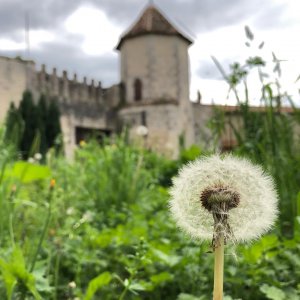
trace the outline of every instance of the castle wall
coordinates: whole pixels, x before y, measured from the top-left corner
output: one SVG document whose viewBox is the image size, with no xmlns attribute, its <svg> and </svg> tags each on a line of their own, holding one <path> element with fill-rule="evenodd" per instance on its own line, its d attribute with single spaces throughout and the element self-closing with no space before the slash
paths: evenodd
<svg viewBox="0 0 300 300">
<path fill-rule="evenodd" d="M 213 146 L 213 142 L 214 144 L 212 133 L 208 126 L 208 124 L 213 115 L 214 109 L 213 111 L 213 106 L 209 105 L 202 105 L 198 103 L 193 103 L 192 106 L 192 110 L 193 114 L 195 138 L 195 143 L 200 145 L 204 147 L 209 147 Z"/>
<path fill-rule="evenodd" d="M 20 59 L 16 58 L 15 59 L 1 56 L 0 59 L 0 123 L 3 123 L 4 121 L 11 102 L 14 102 L 17 106 L 22 98 L 23 91 L 24 92 L 28 86 L 30 86 L 34 78 L 35 70 L 34 71 L 35 66 L 32 61 L 24 61 Z"/>
<path fill-rule="evenodd" d="M 46 72 L 46 68 L 43 64 L 40 71 L 36 71 L 34 62 L 15 58 L 0 57 L 0 123 L 4 122 L 8 110 L 11 102 L 14 102 L 18 106 L 24 91 L 28 88 L 32 93 L 35 101 L 38 101 L 41 94 L 45 95 L 48 101 L 58 101 L 61 114 L 61 126 L 64 139 L 64 146 L 67 156 L 71 157 L 76 145 L 76 127 L 104 130 L 110 130 L 111 124 L 108 125 L 107 113 L 114 104 L 110 96 L 109 101 L 105 101 L 100 81 L 97 86 L 93 80 L 88 85 L 86 76 L 82 82 L 78 82 L 76 73 L 70 80 L 66 71 L 63 71 L 62 76 L 58 76 L 55 67 L 51 73 Z M 115 91 L 113 97 L 115 99 Z"/>
</svg>

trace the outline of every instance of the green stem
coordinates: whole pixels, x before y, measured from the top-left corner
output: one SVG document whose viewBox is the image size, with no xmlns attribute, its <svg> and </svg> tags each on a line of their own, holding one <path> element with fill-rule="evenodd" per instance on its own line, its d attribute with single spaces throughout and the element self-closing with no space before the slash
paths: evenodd
<svg viewBox="0 0 300 300">
<path fill-rule="evenodd" d="M 40 237 L 38 245 L 35 253 L 31 264 L 30 271 L 31 272 L 34 270 L 35 264 L 37 260 L 38 254 L 40 253 L 43 241 L 45 237 L 46 232 L 50 222 L 51 214 L 51 206 L 52 194 L 52 190 L 51 188 L 49 193 L 48 200 L 48 210 L 46 219 L 44 225 L 42 233 Z"/>
<path fill-rule="evenodd" d="M 14 201 L 15 191 L 12 191 L 9 198 L 9 229 L 9 233 L 12 245 L 13 246 L 15 246 L 15 242 L 13 226 L 13 219 L 14 205 Z"/>
<path fill-rule="evenodd" d="M 9 218 L 9 231 L 11 242 L 14 247 L 15 244 L 14 234 L 13 227 L 13 216 L 11 212 L 10 211 Z"/>
<path fill-rule="evenodd" d="M 59 275 L 60 258 L 60 253 L 58 249 L 55 263 L 55 267 L 54 276 L 55 276 L 54 283 L 54 291 L 53 300 L 57 300 L 58 283 Z"/>
<path fill-rule="evenodd" d="M 131 274 L 128 280 L 128 283 L 125 287 L 125 288 L 119 298 L 119 300 L 123 300 L 125 297 L 131 284 L 131 282 L 134 276 L 134 274 Z"/>
</svg>

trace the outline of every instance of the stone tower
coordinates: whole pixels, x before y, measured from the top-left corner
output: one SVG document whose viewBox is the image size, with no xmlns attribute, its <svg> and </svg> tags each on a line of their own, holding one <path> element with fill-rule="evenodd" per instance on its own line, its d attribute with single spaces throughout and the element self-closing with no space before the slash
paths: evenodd
<svg viewBox="0 0 300 300">
<path fill-rule="evenodd" d="M 141 124 L 147 128 L 149 133 L 145 137 L 148 146 L 161 152 L 175 156 L 178 152 L 180 136 L 184 137 L 186 147 L 194 142 L 192 105 L 189 99 L 189 69 L 188 48 L 193 41 L 177 30 L 155 6 L 149 5 L 142 13 L 137 22 L 121 37 L 116 49 L 120 51 L 121 68 L 121 93 L 122 107 L 119 112 L 119 118 L 130 126 L 133 135 Z"/>
</svg>

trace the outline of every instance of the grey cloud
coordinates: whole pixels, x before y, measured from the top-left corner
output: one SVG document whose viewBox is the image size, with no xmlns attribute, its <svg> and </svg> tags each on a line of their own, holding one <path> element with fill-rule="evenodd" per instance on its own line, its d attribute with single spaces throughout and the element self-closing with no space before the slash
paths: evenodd
<svg viewBox="0 0 300 300">
<path fill-rule="evenodd" d="M 204 79 L 223 80 L 225 80 L 224 79 L 221 73 L 215 63 L 214 63 L 212 59 L 208 59 L 199 62 L 199 65 L 196 72 L 197 76 L 202 77 L 200 78 Z M 216 58 L 221 66 L 227 75 L 230 72 L 229 67 L 233 62 L 232 60 L 228 59 L 224 59 L 220 60 Z"/>
<path fill-rule="evenodd" d="M 73 77 L 73 73 L 77 73 L 79 80 L 82 80 L 83 76 L 87 76 L 88 81 L 92 79 L 102 82 L 103 86 L 108 86 L 115 83 L 119 73 L 117 56 L 113 53 L 99 56 L 88 56 L 79 49 L 80 39 L 76 39 L 73 35 L 73 37 L 66 37 L 66 42 L 45 43 L 38 49 L 31 50 L 30 56 L 33 58 L 37 65 L 37 69 L 39 69 L 41 64 L 45 64 L 46 66 L 47 72 L 52 73 L 52 68 L 57 67 L 58 73 L 62 73 L 63 70 L 67 70 L 69 79 Z M 0 55 L 6 55 L 12 57 L 19 55 L 24 57 L 24 51 L 0 51 Z"/>
<path fill-rule="evenodd" d="M 11 35 L 13 31 L 25 29 L 25 16 L 28 12 L 29 18 L 30 28 L 35 29 L 49 29 L 58 27 L 63 20 L 82 3 L 88 1 L 80 0 L 65 1 L 49 0 L 43 0 L 45 1 L 35 0 L 26 1 L 20 0 L 15 0 L 13 1 L 7 1 L 3 3 L 0 3 L 0 27 L 1 37 Z"/>
<path fill-rule="evenodd" d="M 61 72 L 63 68 L 68 71 L 68 76 L 72 78 L 74 71 L 82 80 L 83 76 L 87 76 L 88 80 L 94 79 L 97 81 L 101 81 L 104 86 L 108 86 L 116 82 L 116 78 L 118 78 L 118 61 L 116 57 L 113 53 L 99 56 L 88 56 L 77 48 L 76 44 L 67 46 L 64 44 L 54 44 L 52 43 L 39 51 L 35 51 L 32 55 L 38 63 L 45 63 L 49 69 L 53 67 L 58 67 L 58 71 Z"/>
<path fill-rule="evenodd" d="M 77 8 L 82 4 L 93 5 L 105 11 L 109 18 L 115 22 L 123 26 L 130 26 L 138 16 L 138 14 L 146 5 L 148 1 L 132 0 L 123 1 L 117 0 L 104 0 L 100 1 L 94 0 L 74 0 L 70 1 L 46 0 L 31 0 L 29 1 L 17 0 L 0 3 L 0 29 L 2 33 L 10 33 L 14 30 L 24 28 L 25 16 L 26 11 L 30 14 L 31 28 L 42 28 L 46 29 L 57 28 L 61 22 Z M 181 27 L 185 27 L 192 33 L 208 30 L 222 26 L 233 24 L 251 15 L 260 13 L 268 15 L 274 5 L 267 1 L 254 0 L 250 1 L 246 0 L 194 0 L 188 1 L 174 0 L 157 1 L 157 6 L 162 9 L 169 18 Z M 280 9 L 276 15 L 280 15 Z"/>
<path fill-rule="evenodd" d="M 59 35 L 60 42 L 45 43 L 39 48 L 31 52 L 31 56 L 38 64 L 45 63 L 52 67 L 56 66 L 72 71 L 77 71 L 80 76 L 87 75 L 101 81 L 106 85 L 116 83 L 118 76 L 118 62 L 115 52 L 105 56 L 88 56 L 81 51 L 82 37 L 71 35 L 61 36 L 65 33 L 61 31 L 63 21 L 81 5 L 92 5 L 103 10 L 111 21 L 117 23 L 125 30 L 137 19 L 138 15 L 149 1 L 131 0 L 122 1 L 118 0 L 74 0 L 70 1 L 64 0 L 0 0 L 0 38 L 9 37 L 19 42 L 24 40 L 25 11 L 30 14 L 30 28 L 35 29 L 45 29 L 50 30 Z M 172 22 L 192 37 L 202 31 L 207 31 L 227 25 L 232 25 L 250 16 L 256 15 L 258 24 L 263 27 L 268 25 L 262 21 L 275 14 L 277 19 L 281 18 L 284 10 L 274 6 L 269 1 L 253 0 L 188 0 L 165 0 L 163 1 L 155 1 L 157 5 Z M 212 62 L 200 65 L 197 73 L 202 77 L 209 78 L 215 78 L 217 71 Z M 15 55 L 24 53 L 2 51 L 2 54 Z M 268 26 L 276 26 L 271 21 Z"/>
<path fill-rule="evenodd" d="M 218 79 L 221 77 L 220 73 L 215 65 L 212 60 L 210 61 L 204 61 L 200 63 L 197 69 L 196 74 L 200 77 L 204 79 Z"/>
<path fill-rule="evenodd" d="M 275 4 L 267 10 L 261 11 L 259 13 L 256 17 L 255 21 L 255 25 L 259 28 L 265 29 L 282 27 L 290 24 L 292 20 L 287 20 L 285 13 L 287 8 L 286 4 L 284 3 L 277 3 L 279 4 Z"/>
</svg>

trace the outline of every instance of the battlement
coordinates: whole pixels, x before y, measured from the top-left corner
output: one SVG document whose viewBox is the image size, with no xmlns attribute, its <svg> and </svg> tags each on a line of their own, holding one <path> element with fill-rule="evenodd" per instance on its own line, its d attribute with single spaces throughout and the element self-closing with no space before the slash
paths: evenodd
<svg viewBox="0 0 300 300">
<path fill-rule="evenodd" d="M 57 69 L 53 68 L 51 73 L 46 72 L 46 67 L 44 64 L 41 66 L 41 70 L 36 72 L 36 79 L 33 87 L 37 92 L 46 94 L 51 97 L 57 97 L 60 101 L 69 103 L 74 102 L 78 102 L 101 103 L 103 100 L 103 93 L 102 86 L 100 80 L 96 85 L 94 80 L 87 84 L 87 79 L 88 78 L 84 77 L 82 82 L 78 81 L 76 72 L 74 73 L 72 79 L 69 78 L 66 70 L 63 70 L 61 77 L 57 73 Z"/>
</svg>

